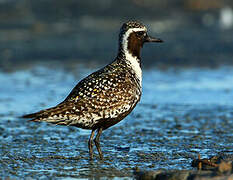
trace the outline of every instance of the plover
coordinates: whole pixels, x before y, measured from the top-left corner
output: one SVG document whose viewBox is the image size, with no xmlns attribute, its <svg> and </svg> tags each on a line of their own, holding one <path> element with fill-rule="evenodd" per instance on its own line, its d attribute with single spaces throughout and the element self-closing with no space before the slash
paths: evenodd
<svg viewBox="0 0 233 180">
<path fill-rule="evenodd" d="M 148 36 L 146 27 L 142 23 L 134 21 L 130 21 L 123 24 L 120 30 L 119 39 L 119 47 L 117 56 L 114 61 L 97 71 L 91 74 L 79 82 L 73 89 L 63 102 L 54 107 L 30 114 L 24 115 L 23 118 L 31 118 L 31 121 L 37 121 L 39 122 L 44 121 L 60 125 L 75 126 L 79 128 L 88 129 L 92 130 L 88 143 L 90 159 L 93 159 L 93 139 L 96 130 L 97 134 L 94 140 L 100 159 L 104 158 L 100 147 L 100 136 L 102 131 L 116 124 L 126 117 L 134 108 L 140 99 L 142 91 L 142 76 L 140 51 L 144 43 L 149 42 L 163 42 L 162 40 Z"/>
</svg>

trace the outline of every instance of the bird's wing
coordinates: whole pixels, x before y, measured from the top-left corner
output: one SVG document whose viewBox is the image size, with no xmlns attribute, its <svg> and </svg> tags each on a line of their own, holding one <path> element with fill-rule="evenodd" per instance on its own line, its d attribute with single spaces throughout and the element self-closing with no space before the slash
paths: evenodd
<svg viewBox="0 0 233 180">
<path fill-rule="evenodd" d="M 78 83 L 68 96 L 62 103 L 57 106 L 39 112 L 26 117 L 33 118 L 34 121 L 45 121 L 57 124 L 70 125 L 74 125 L 85 128 L 86 127 L 90 127 L 94 124 L 100 119 L 113 118 L 124 112 L 129 110 L 133 104 L 133 102 L 138 101 L 135 98 L 136 91 L 134 86 L 135 84 L 128 78 L 126 72 L 118 72 L 117 78 L 115 72 L 101 73 L 97 72 L 92 74 L 83 80 Z"/>
</svg>

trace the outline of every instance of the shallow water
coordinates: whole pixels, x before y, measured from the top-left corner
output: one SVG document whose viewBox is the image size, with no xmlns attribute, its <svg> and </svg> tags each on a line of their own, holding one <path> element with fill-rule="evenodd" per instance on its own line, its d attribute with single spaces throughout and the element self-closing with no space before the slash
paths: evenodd
<svg viewBox="0 0 233 180">
<path fill-rule="evenodd" d="M 69 92 L 81 78 L 94 70 L 80 65 L 72 71 L 62 68 L 56 69 L 43 66 L 32 67 L 26 70 L 20 70 L 10 73 L 0 73 L 0 148 L 0 177 L 18 177 L 22 178 L 29 177 L 42 179 L 47 178 L 89 178 L 96 177 L 115 178 L 125 177 L 132 178 L 134 168 L 138 167 L 145 170 L 166 169 L 191 169 L 191 161 L 200 153 L 203 158 L 220 153 L 233 153 L 233 68 L 224 67 L 217 69 L 200 69 L 196 68 L 186 69 L 171 69 L 164 71 L 153 69 L 144 70 L 143 79 L 143 95 L 141 101 L 134 110 L 126 119 L 103 133 L 101 143 L 104 156 L 104 160 L 100 161 L 95 150 L 96 155 L 91 163 L 88 159 L 87 141 L 90 135 L 90 131 L 69 127 L 57 126 L 44 123 L 31 123 L 17 117 L 23 114 L 32 112 L 55 105 L 63 100 Z"/>
</svg>

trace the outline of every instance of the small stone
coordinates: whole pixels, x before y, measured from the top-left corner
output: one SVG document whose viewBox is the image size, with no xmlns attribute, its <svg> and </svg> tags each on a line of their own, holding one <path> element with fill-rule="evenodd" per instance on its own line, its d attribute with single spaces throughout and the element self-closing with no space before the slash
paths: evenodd
<svg viewBox="0 0 233 180">
<path fill-rule="evenodd" d="M 219 164 L 218 168 L 218 172 L 223 173 L 230 173 L 232 170 L 232 166 L 231 162 L 227 162 L 223 161 Z"/>
</svg>

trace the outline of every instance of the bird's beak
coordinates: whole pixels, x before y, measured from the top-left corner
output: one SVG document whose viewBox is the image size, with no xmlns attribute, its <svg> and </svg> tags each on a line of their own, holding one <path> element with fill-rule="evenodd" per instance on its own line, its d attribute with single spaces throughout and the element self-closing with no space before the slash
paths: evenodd
<svg viewBox="0 0 233 180">
<path fill-rule="evenodd" d="M 154 42 L 161 43 L 164 41 L 158 38 L 151 37 L 147 35 L 144 40 L 144 42 Z"/>
</svg>

